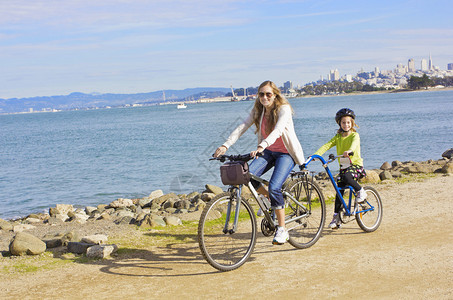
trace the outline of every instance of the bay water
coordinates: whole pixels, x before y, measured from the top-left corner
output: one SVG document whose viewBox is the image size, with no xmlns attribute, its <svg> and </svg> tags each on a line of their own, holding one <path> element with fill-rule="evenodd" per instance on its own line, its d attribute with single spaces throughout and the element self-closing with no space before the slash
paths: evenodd
<svg viewBox="0 0 453 300">
<path fill-rule="evenodd" d="M 134 198 L 147 196 L 152 190 L 161 189 L 165 192 L 186 193 L 203 190 L 206 183 L 222 186 L 219 177 L 219 162 L 208 160 L 214 150 L 223 143 L 232 130 L 243 121 L 253 106 L 253 101 L 193 104 L 188 104 L 186 109 L 177 109 L 175 105 L 169 105 L 44 113 L 0 115 L 0 218 L 8 219 L 23 216 L 33 212 L 41 212 L 60 203 L 83 207 L 88 205 L 107 204 L 118 198 Z M 333 117 L 340 108 L 349 107 L 356 112 L 361 140 L 362 155 L 366 169 L 378 168 L 386 161 L 422 161 L 430 159 L 439 159 L 444 151 L 453 147 L 453 91 L 420 92 L 337 96 L 292 99 L 295 128 L 307 158 L 333 136 L 338 128 Z M 256 148 L 256 138 L 252 128 L 229 150 L 228 154 L 244 154 Z M 315 171 L 321 171 L 321 166 L 312 165 Z M 334 153 L 336 149 L 332 149 L 325 154 Z M 332 170 L 338 167 L 332 164 Z"/>
</svg>

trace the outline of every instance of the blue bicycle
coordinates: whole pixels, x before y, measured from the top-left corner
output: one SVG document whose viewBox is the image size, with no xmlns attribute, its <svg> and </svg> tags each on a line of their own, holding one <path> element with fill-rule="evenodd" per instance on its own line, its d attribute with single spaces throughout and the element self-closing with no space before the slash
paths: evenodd
<svg viewBox="0 0 453 300">
<path fill-rule="evenodd" d="M 312 155 L 301 167 L 302 170 L 308 166 L 312 161 L 319 160 L 326 171 L 334 188 L 342 203 L 342 209 L 339 214 L 341 222 L 345 224 L 355 219 L 362 230 L 366 232 L 372 232 L 378 229 L 382 220 L 383 212 L 382 202 L 379 194 L 374 188 L 367 186 L 363 187 L 367 193 L 367 198 L 365 202 L 361 203 L 356 203 L 355 198 L 356 194 L 351 186 L 342 187 L 338 187 L 337 183 L 328 166 L 332 162 L 342 156 L 337 156 L 330 154 L 327 162 L 322 156 L 316 155 Z M 304 172 L 297 172 L 292 176 L 301 177 L 305 177 L 304 181 L 308 181 L 308 170 Z M 344 194 L 342 195 L 342 190 Z"/>
</svg>

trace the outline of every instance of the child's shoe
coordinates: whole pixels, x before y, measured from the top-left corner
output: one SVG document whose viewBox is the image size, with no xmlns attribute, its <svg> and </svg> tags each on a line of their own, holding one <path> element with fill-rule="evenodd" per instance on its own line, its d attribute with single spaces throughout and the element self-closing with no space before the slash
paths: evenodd
<svg viewBox="0 0 453 300">
<path fill-rule="evenodd" d="M 341 227 L 341 222 L 339 218 L 339 214 L 338 213 L 334 213 L 332 220 L 329 225 L 329 228 L 333 229 L 337 229 Z"/>
<path fill-rule="evenodd" d="M 357 203 L 361 203 L 365 202 L 366 198 L 367 198 L 367 194 L 365 190 L 363 189 L 365 188 L 361 188 L 357 193 L 356 198 Z"/>
<path fill-rule="evenodd" d="M 273 244 L 276 245 L 282 245 L 289 239 L 289 235 L 287 230 L 283 227 L 277 226 L 277 229 L 273 240 Z"/>
</svg>

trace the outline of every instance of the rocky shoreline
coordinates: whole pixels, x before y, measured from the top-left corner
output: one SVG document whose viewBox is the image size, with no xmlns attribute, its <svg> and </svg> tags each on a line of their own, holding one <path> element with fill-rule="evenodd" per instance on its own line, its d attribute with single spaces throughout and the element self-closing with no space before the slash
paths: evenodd
<svg viewBox="0 0 453 300">
<path fill-rule="evenodd" d="M 173 193 L 165 194 L 160 190 L 153 191 L 148 197 L 133 199 L 117 199 L 108 204 L 101 204 L 95 207 L 89 206 L 82 208 L 76 208 L 72 205 L 66 204 L 58 204 L 54 207 L 49 208 L 48 213 L 32 214 L 20 219 L 12 220 L 6 220 L 0 219 L 0 235 L 2 242 L 0 246 L 0 252 L 2 257 L 30 255 L 37 255 L 54 248 L 59 248 L 62 252 L 85 255 L 91 258 L 106 258 L 118 249 L 117 245 L 108 244 L 108 236 L 104 233 L 116 230 L 114 226 L 127 225 L 134 225 L 140 228 L 150 229 L 156 227 L 182 225 L 183 220 L 197 221 L 207 202 L 218 194 L 224 192 L 222 188 L 207 184 L 204 192 L 177 195 Z M 380 169 L 366 170 L 367 174 L 364 182 L 374 184 L 416 174 L 438 173 L 443 174 L 453 174 L 453 148 L 444 152 L 441 159 L 422 162 L 404 162 L 396 161 L 383 163 Z M 314 177 L 323 188 L 328 186 L 326 174 L 320 173 Z M 250 191 L 246 189 L 243 193 L 245 197 L 251 197 Z"/>
</svg>

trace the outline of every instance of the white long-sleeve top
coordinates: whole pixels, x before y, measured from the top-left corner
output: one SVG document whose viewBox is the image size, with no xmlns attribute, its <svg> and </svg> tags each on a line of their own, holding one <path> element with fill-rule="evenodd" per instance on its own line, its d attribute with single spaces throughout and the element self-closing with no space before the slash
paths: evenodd
<svg viewBox="0 0 453 300">
<path fill-rule="evenodd" d="M 278 120 L 274 128 L 267 138 L 263 139 L 261 132 L 261 128 L 264 115 L 264 109 L 261 116 L 260 123 L 260 127 L 258 131 L 258 145 L 265 149 L 266 148 L 271 145 L 281 136 L 282 140 L 286 148 L 296 164 L 301 164 L 305 162 L 303 150 L 295 132 L 292 116 L 292 111 L 290 105 L 282 105 L 279 111 Z M 253 123 L 254 110 L 253 108 L 247 119 L 232 132 L 226 141 L 223 146 L 230 148 L 250 127 Z"/>
</svg>

